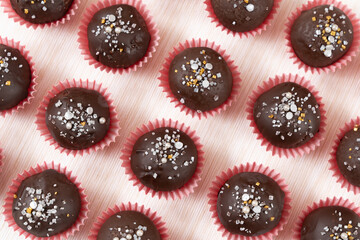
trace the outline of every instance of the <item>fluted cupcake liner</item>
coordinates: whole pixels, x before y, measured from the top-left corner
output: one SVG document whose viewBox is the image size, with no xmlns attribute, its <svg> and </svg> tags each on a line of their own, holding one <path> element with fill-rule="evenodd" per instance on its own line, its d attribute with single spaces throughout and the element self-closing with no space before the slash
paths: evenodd
<svg viewBox="0 0 360 240">
<path fill-rule="evenodd" d="M 318 147 L 325 136 L 326 116 L 325 117 L 326 112 L 324 108 L 324 104 L 322 102 L 322 97 L 319 96 L 319 92 L 315 90 L 314 86 L 312 86 L 310 82 L 303 77 L 296 75 L 291 74 L 287 75 L 283 74 L 283 75 L 272 78 L 264 82 L 253 91 L 250 95 L 247 104 L 246 112 L 248 113 L 247 119 L 251 121 L 249 125 L 253 128 L 253 132 L 257 135 L 257 139 L 261 140 L 261 146 L 265 146 L 267 151 L 271 151 L 273 156 L 276 155 L 280 157 L 285 156 L 286 158 L 300 156 L 307 154 L 311 151 Z M 321 122 L 319 128 L 319 130 L 311 140 L 300 146 L 295 148 L 281 148 L 273 145 L 266 139 L 263 136 L 255 123 L 253 112 L 254 106 L 256 101 L 262 94 L 271 89 L 271 88 L 285 82 L 293 82 L 298 84 L 307 89 L 312 93 L 316 100 L 319 106 L 321 118 Z"/>
<path fill-rule="evenodd" d="M 295 226 L 293 230 L 293 239 L 296 240 L 300 240 L 301 238 L 301 231 L 303 223 L 306 217 L 313 211 L 319 208 L 324 207 L 333 206 L 337 206 L 344 207 L 350 209 L 356 213 L 356 214 L 360 215 L 360 208 L 355 205 L 355 204 L 350 202 L 348 199 L 338 198 L 327 198 L 324 200 L 320 200 L 320 202 L 311 204 L 304 210 L 302 212 L 298 218 L 295 224 Z"/>
<path fill-rule="evenodd" d="M 344 4 L 340 1 L 332 0 L 312 0 L 298 8 L 289 16 L 287 21 L 285 31 L 287 43 L 288 51 L 290 54 L 290 59 L 293 59 L 294 64 L 298 65 L 298 69 L 303 68 L 305 72 L 309 72 L 313 73 L 317 72 L 319 74 L 323 72 L 327 73 L 336 71 L 336 69 L 340 69 L 345 66 L 355 57 L 359 50 L 360 44 L 360 21 L 352 11 Z M 301 14 L 302 12 L 310 9 L 320 5 L 333 5 L 343 11 L 348 17 L 352 23 L 353 27 L 353 41 L 351 47 L 345 55 L 340 59 L 336 62 L 328 66 L 324 67 L 312 67 L 306 64 L 299 59 L 293 49 L 291 41 L 291 28 L 295 21 Z"/>
<path fill-rule="evenodd" d="M 349 123 L 346 123 L 344 127 L 340 129 L 338 134 L 337 134 L 336 138 L 332 147 L 331 157 L 329 161 L 330 165 L 330 169 L 333 173 L 333 177 L 337 178 L 337 182 L 341 184 L 341 187 L 347 189 L 348 192 L 352 191 L 355 195 L 356 194 L 360 193 L 360 187 L 351 184 L 341 173 L 337 163 L 336 153 L 341 140 L 347 132 L 354 128 L 356 124 L 357 125 L 360 126 L 360 119 L 358 116 L 356 119 L 352 119 Z"/>
<path fill-rule="evenodd" d="M 208 197 L 209 199 L 208 203 L 210 206 L 210 212 L 212 213 L 212 217 L 215 221 L 215 225 L 218 227 L 217 231 L 222 232 L 222 236 L 230 240 L 265 240 L 274 239 L 284 228 L 287 222 L 290 215 L 291 206 L 290 205 L 291 200 L 290 193 L 288 189 L 288 186 L 278 173 L 268 167 L 254 163 L 247 163 L 246 165 L 244 164 L 230 168 L 219 175 L 216 178 L 212 183 L 209 189 Z M 285 194 L 284 205 L 280 221 L 276 227 L 270 231 L 262 235 L 251 237 L 235 234 L 228 231 L 222 224 L 218 216 L 217 210 L 217 206 L 218 194 L 221 188 L 225 183 L 228 180 L 235 175 L 244 172 L 254 172 L 263 174 L 273 179 L 279 186 Z"/>
<path fill-rule="evenodd" d="M 20 42 L 16 42 L 12 40 L 5 38 L 1 38 L 0 36 L 0 44 L 2 44 L 10 47 L 19 50 L 21 54 L 27 61 L 30 67 L 31 73 L 31 81 L 28 90 L 28 94 L 27 98 L 23 100 L 16 106 L 10 109 L 0 111 L 0 115 L 3 117 L 7 116 L 5 115 L 10 115 L 14 113 L 23 108 L 32 101 L 36 92 L 36 87 L 37 83 L 36 80 L 38 76 L 37 76 L 35 68 L 34 63 L 31 56 L 29 55 L 29 51 L 26 50 L 24 46 L 20 45 Z"/>
<path fill-rule="evenodd" d="M 147 209 L 142 205 L 138 205 L 137 203 L 133 204 L 129 202 L 129 203 L 125 204 L 123 203 L 119 205 L 115 205 L 113 208 L 109 208 L 101 214 L 93 225 L 90 231 L 91 235 L 87 238 L 90 240 L 96 240 L 97 238 L 98 233 L 104 223 L 113 215 L 123 211 L 136 211 L 141 213 L 148 217 L 154 224 L 159 232 L 162 240 L 167 240 L 169 237 L 167 233 L 167 229 L 165 225 L 165 221 L 164 223 L 159 215 L 158 217 L 156 212 L 152 212 L 151 209 Z"/>
<path fill-rule="evenodd" d="M 3 206 L 4 210 L 3 214 L 8 225 L 14 229 L 14 231 L 18 232 L 20 236 L 24 236 L 25 239 L 40 240 L 57 240 L 66 239 L 70 236 L 73 236 L 84 224 L 88 217 L 88 207 L 89 203 L 83 189 L 78 181 L 76 181 L 76 177 L 72 176 L 72 172 L 67 170 L 67 167 L 62 167 L 59 165 L 53 163 L 55 162 L 47 163 L 45 162 L 41 165 L 38 164 L 35 168 L 31 167 L 29 171 L 25 171 L 21 174 L 18 174 L 16 178 L 12 180 L 12 184 L 9 186 L 9 190 L 6 194 L 5 202 Z M 75 184 L 79 191 L 80 196 L 81 200 L 81 207 L 79 215 L 76 221 L 72 227 L 59 234 L 49 237 L 38 237 L 25 231 L 18 226 L 13 218 L 12 211 L 14 196 L 16 193 L 23 180 L 27 178 L 40 173 L 49 169 L 53 169 L 60 173 L 64 174 L 71 182 Z"/>
<path fill-rule="evenodd" d="M 36 120 L 37 128 L 45 139 L 47 141 L 62 153 L 71 154 L 75 156 L 78 154 L 82 156 L 85 153 L 90 154 L 91 152 L 95 152 L 100 149 L 103 149 L 108 146 L 115 141 L 116 137 L 118 137 L 120 128 L 115 107 L 113 104 L 114 100 L 111 98 L 111 94 L 101 85 L 103 84 L 98 84 L 94 81 L 92 82 L 88 80 L 68 80 L 61 82 L 54 86 L 52 88 L 46 95 L 40 104 L 36 116 Z M 109 106 L 110 116 L 110 124 L 109 129 L 106 136 L 99 142 L 92 146 L 88 148 L 79 150 L 73 150 L 62 147 L 52 136 L 46 124 L 46 110 L 50 100 L 54 97 L 59 93 L 68 88 L 76 88 L 82 88 L 99 92 L 106 100 Z"/>
<path fill-rule="evenodd" d="M 3 149 L 0 148 L 0 174 L 2 172 L 3 162 L 2 160 L 4 159 L 3 153 Z"/>
<path fill-rule="evenodd" d="M 127 139 L 122 150 L 122 154 L 121 159 L 123 161 L 122 165 L 125 169 L 125 173 L 129 175 L 131 181 L 133 181 L 133 185 L 138 187 L 140 191 L 144 191 L 146 195 L 149 194 L 153 197 L 156 195 L 159 199 L 163 196 L 166 199 L 170 198 L 172 199 L 185 197 L 194 192 L 194 190 L 198 185 L 198 183 L 201 179 L 200 175 L 201 175 L 205 159 L 204 158 L 202 148 L 203 147 L 200 143 L 200 138 L 196 135 L 195 131 L 191 131 L 190 128 L 176 121 L 170 119 L 168 120 L 163 119 L 161 120 L 156 120 L 153 122 L 149 121 L 146 125 L 144 124 L 133 132 L 130 135 Z M 135 144 L 139 137 L 158 128 L 162 128 L 164 127 L 169 127 L 177 129 L 187 134 L 192 140 L 195 143 L 198 154 L 198 158 L 197 167 L 195 172 L 192 178 L 182 187 L 178 189 L 171 191 L 156 191 L 142 184 L 133 172 L 131 165 L 131 156 L 134 144 Z"/>
<path fill-rule="evenodd" d="M 168 54 L 169 56 L 166 58 L 161 70 L 160 71 L 160 75 L 158 79 L 160 80 L 160 86 L 166 94 L 170 101 L 175 103 L 175 107 L 179 107 L 181 112 L 184 111 L 186 115 L 190 114 L 192 117 L 196 116 L 200 119 L 203 117 L 207 118 L 208 115 L 212 116 L 226 110 L 235 101 L 237 96 L 239 92 L 240 86 L 241 81 L 240 74 L 237 70 L 237 67 L 234 63 L 230 58 L 220 46 L 208 40 L 197 39 L 193 39 L 179 44 L 179 47 L 175 47 L 173 51 Z M 183 104 L 175 97 L 170 88 L 169 81 L 169 71 L 172 60 L 181 52 L 188 48 L 192 48 L 193 47 L 206 47 L 210 48 L 219 53 L 226 62 L 228 66 L 232 73 L 233 81 L 233 85 L 231 93 L 228 99 L 220 106 L 214 109 L 208 111 L 202 112 L 197 111 L 189 108 Z"/>
<path fill-rule="evenodd" d="M 86 61 L 88 61 L 90 65 L 94 65 L 95 68 L 98 68 L 103 71 L 122 74 L 132 72 L 130 71 L 135 71 L 140 68 L 150 60 L 155 52 L 160 40 L 159 32 L 155 23 L 152 17 L 147 9 L 145 4 L 143 4 L 141 0 L 101 0 L 93 4 L 88 8 L 86 10 L 81 21 L 78 34 L 78 41 L 80 50 Z M 127 68 L 113 68 L 109 67 L 94 59 L 90 52 L 89 47 L 87 32 L 88 26 L 94 14 L 100 10 L 118 4 L 127 4 L 132 6 L 136 8 L 144 19 L 151 37 L 150 43 L 147 52 L 145 56 L 135 64 Z"/>
<path fill-rule="evenodd" d="M 259 35 L 268 28 L 271 24 L 279 8 L 280 4 L 282 0 L 274 0 L 274 4 L 272 10 L 262 24 L 260 25 L 256 28 L 250 31 L 246 32 L 239 32 L 233 31 L 224 26 L 219 20 L 217 16 L 215 15 L 211 2 L 211 0 L 205 0 L 204 2 L 206 6 L 206 11 L 209 13 L 208 18 L 210 18 L 212 22 L 216 24 L 216 27 L 220 27 L 222 31 L 226 31 L 227 35 L 231 34 L 235 37 L 237 35 L 241 38 L 245 36 L 246 37 L 253 36 L 253 37 L 258 34 Z"/>
<path fill-rule="evenodd" d="M 61 24 L 64 24 L 70 20 L 76 13 L 77 9 L 78 9 L 81 2 L 80 0 L 74 0 L 70 8 L 63 18 L 53 22 L 38 24 L 32 23 L 27 21 L 18 15 L 14 10 L 11 5 L 10 0 L 0 0 L 1 1 L 1 5 L 4 9 L 4 12 L 8 14 L 8 17 L 14 20 L 14 22 L 18 22 L 20 25 L 24 25 L 28 28 L 32 27 L 34 29 L 40 28 L 42 29 L 46 27 L 55 27 Z"/>
</svg>

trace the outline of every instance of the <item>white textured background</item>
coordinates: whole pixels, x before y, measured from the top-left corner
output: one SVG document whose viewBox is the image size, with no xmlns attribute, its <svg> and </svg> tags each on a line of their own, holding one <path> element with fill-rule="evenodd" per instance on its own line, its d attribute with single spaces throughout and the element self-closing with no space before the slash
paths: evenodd
<svg viewBox="0 0 360 240">
<path fill-rule="evenodd" d="M 343 197 L 360 204 L 359 198 L 343 189 L 336 182 L 328 168 L 329 153 L 338 129 L 352 118 L 360 115 L 360 80 L 360 56 L 356 57 L 348 66 L 334 74 L 311 75 L 293 65 L 286 51 L 284 35 L 284 25 L 288 15 L 307 0 L 283 0 L 271 27 L 261 35 L 243 39 L 226 35 L 209 20 L 202 0 L 144 0 L 160 31 L 160 45 L 154 57 L 139 71 L 121 75 L 102 72 L 89 65 L 81 56 L 77 41 L 77 32 L 82 14 L 88 6 L 97 0 L 83 0 L 76 16 L 68 23 L 59 27 L 33 30 L 15 23 L 0 10 L 0 35 L 20 41 L 31 52 L 39 75 L 39 85 L 35 100 L 23 110 L 5 118 L 0 118 L 0 145 L 5 156 L 3 171 L 0 175 L 0 198 L 2 206 L 8 186 L 17 174 L 39 163 L 54 161 L 68 167 L 78 179 L 86 190 L 90 204 L 90 215 L 85 225 L 72 239 L 86 239 L 92 224 L 97 216 L 106 209 L 122 202 L 137 202 L 153 209 L 165 220 L 172 240 L 183 240 L 222 239 L 211 217 L 206 196 L 211 182 L 221 171 L 242 163 L 251 162 L 263 163 L 279 172 L 289 185 L 293 197 L 291 217 L 288 224 L 276 240 L 288 240 L 297 217 L 307 205 L 326 197 Z M 129 133 L 142 124 L 157 118 L 172 118 L 185 123 L 195 129 L 200 137 L 204 147 L 206 161 L 201 182 L 195 193 L 184 199 L 172 201 L 153 199 L 141 192 L 129 182 L 119 159 L 121 147 Z M 306 76 L 320 92 L 327 110 L 328 124 L 326 128 L 326 137 L 321 146 L 309 155 L 292 159 L 273 157 L 260 146 L 246 119 L 245 106 L 249 93 L 264 80 L 281 73 L 295 73 Z M 45 93 L 56 83 L 67 78 L 86 79 L 96 80 L 110 89 L 121 121 L 122 129 L 116 143 L 102 151 L 82 157 L 67 156 L 58 152 L 41 137 L 34 124 L 36 110 Z M 238 99 L 228 110 L 220 115 L 206 119 L 198 120 L 179 112 L 169 101 L 159 87 L 158 74 L 164 59 L 173 46 L 188 39 L 200 37 L 206 38 L 219 44 L 229 53 L 239 67 L 243 81 Z M 24 239 L 8 227 L 1 214 L 0 219 L 0 239 Z M 342 0 L 356 12 L 360 17 L 360 0 Z"/>
</svg>

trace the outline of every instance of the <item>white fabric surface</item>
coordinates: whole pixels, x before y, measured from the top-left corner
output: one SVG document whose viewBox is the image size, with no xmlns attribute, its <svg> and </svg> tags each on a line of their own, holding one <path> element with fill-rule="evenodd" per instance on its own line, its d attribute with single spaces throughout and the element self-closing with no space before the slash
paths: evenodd
<svg viewBox="0 0 360 240">
<path fill-rule="evenodd" d="M 359 198 L 343 189 L 331 175 L 328 162 L 330 150 L 339 128 L 360 114 L 359 99 L 360 56 L 356 57 L 347 67 L 330 74 L 313 75 L 297 69 L 290 59 L 285 47 L 284 26 L 288 15 L 307 0 L 284 0 L 270 28 L 259 36 L 242 39 L 228 35 L 210 21 L 202 0 L 144 0 L 160 31 L 160 45 L 151 61 L 135 73 L 120 75 L 103 72 L 88 65 L 78 49 L 77 32 L 82 14 L 88 6 L 97 0 L 83 0 L 75 17 L 68 23 L 59 27 L 33 30 L 15 23 L 0 9 L 0 35 L 20 41 L 30 52 L 34 59 L 38 75 L 38 90 L 35 100 L 23 110 L 5 118 L 0 118 L 0 145 L 5 156 L 3 171 L 0 175 L 0 197 L 2 206 L 8 186 L 17 174 L 39 163 L 54 161 L 68 167 L 78 179 L 86 190 L 90 204 L 90 213 L 85 225 L 72 239 L 86 239 L 94 220 L 104 210 L 122 202 L 137 202 L 153 209 L 165 220 L 172 240 L 222 239 L 209 212 L 207 193 L 211 182 L 221 171 L 243 163 L 255 161 L 271 167 L 281 174 L 288 184 L 291 191 L 293 209 L 287 226 L 276 239 L 281 240 L 290 239 L 291 231 L 298 216 L 307 205 L 328 197 L 343 197 L 360 204 Z M 200 184 L 195 193 L 180 200 L 169 200 L 153 198 L 141 192 L 129 182 L 119 159 L 121 147 L 129 133 L 142 124 L 157 118 L 172 118 L 185 123 L 198 132 L 204 147 L 206 161 Z M 312 81 L 323 97 L 328 118 L 326 130 L 326 138 L 320 147 L 306 156 L 293 159 L 274 157 L 261 146 L 249 125 L 245 112 L 245 104 L 251 91 L 263 81 L 275 75 L 284 73 L 297 73 Z M 41 137 L 34 123 L 36 110 L 45 93 L 56 83 L 69 78 L 95 80 L 102 83 L 112 93 L 121 123 L 122 129 L 116 143 L 102 151 L 76 158 L 59 153 Z M 201 37 L 213 41 L 225 48 L 238 66 L 243 80 L 241 90 L 236 102 L 225 112 L 220 115 L 200 120 L 186 115 L 173 106 L 159 87 L 158 73 L 165 58 L 175 45 L 188 39 Z M 23 239 L 4 223 L 4 217 L 0 214 L 0 239 Z M 341 0 L 346 4 L 360 15 L 360 1 L 350 0 Z"/>
</svg>

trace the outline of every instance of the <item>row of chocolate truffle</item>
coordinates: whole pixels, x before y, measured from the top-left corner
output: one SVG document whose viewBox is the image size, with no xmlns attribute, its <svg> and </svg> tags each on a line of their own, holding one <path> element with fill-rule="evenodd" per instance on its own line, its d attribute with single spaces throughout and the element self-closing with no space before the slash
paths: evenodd
<svg viewBox="0 0 360 240">
<path fill-rule="evenodd" d="M 119 72 L 134 70 L 142 66 L 155 51 L 159 38 L 156 27 L 141 1 L 100 1 L 92 6 L 86 11 L 80 27 L 79 36 L 80 47 L 88 60 L 97 67 L 108 71 Z M 288 44 L 291 48 L 292 57 L 302 67 L 313 72 L 329 71 L 347 64 L 358 50 L 360 43 L 359 33 L 360 27 L 359 21 L 351 11 L 340 2 L 330 1 L 314 0 L 303 6 L 291 15 L 286 29 Z M 235 0 L 231 1 L 219 0 L 206 0 L 207 8 L 211 17 L 230 32 L 252 34 L 265 30 L 276 12 L 281 0 Z M 37 24 L 52 23 L 60 19 L 65 15 L 69 18 L 69 9 L 78 7 L 79 2 L 70 0 L 55 2 L 41 0 L 31 1 L 11 1 L 3 3 L 7 12 L 14 11 L 18 14 L 9 14 L 13 17 L 16 16 L 17 21 Z"/>
<path fill-rule="evenodd" d="M 210 210 L 220 231 L 229 239 L 239 238 L 258 239 L 257 237 L 272 239 L 283 229 L 287 222 L 290 214 L 290 194 L 287 186 L 278 174 L 269 168 L 253 163 L 230 169 L 217 177 L 210 188 L 209 199 Z M 4 204 L 4 213 L 6 222 L 21 234 L 33 239 L 42 238 L 49 239 L 55 236 L 66 238 L 74 234 L 84 223 L 87 218 L 89 204 L 83 189 L 71 174 L 58 165 L 45 163 L 22 173 L 13 181 Z M 307 240 L 350 239 L 357 240 L 360 236 L 360 210 L 346 200 L 338 199 L 328 199 L 310 207 L 300 216 L 295 229 L 295 239 Z M 168 239 L 167 229 L 159 216 L 142 206 L 129 204 L 128 205 L 114 206 L 102 214 L 94 224 L 89 239 L 94 240 L 147 240 Z"/>
</svg>

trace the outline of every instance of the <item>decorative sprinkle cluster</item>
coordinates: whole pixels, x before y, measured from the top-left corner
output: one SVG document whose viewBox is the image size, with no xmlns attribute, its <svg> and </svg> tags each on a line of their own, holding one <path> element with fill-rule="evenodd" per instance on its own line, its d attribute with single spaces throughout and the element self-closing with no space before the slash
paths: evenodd
<svg viewBox="0 0 360 240">
<path fill-rule="evenodd" d="M 272 128 L 279 128 L 286 126 L 290 131 L 286 133 L 280 131 L 276 131 L 276 136 L 280 135 L 281 140 L 285 141 L 287 136 L 291 137 L 295 133 L 300 132 L 302 128 L 306 127 L 308 129 L 312 129 L 311 120 L 305 121 L 306 113 L 311 113 L 316 114 L 319 107 L 318 103 L 314 105 L 306 103 L 310 98 L 313 95 L 310 93 L 304 98 L 298 96 L 298 94 L 295 90 L 293 86 L 290 92 L 283 93 L 279 96 L 273 98 L 277 100 L 281 100 L 281 102 L 275 104 L 275 107 L 271 108 L 270 111 L 264 113 L 268 114 L 268 118 L 272 120 Z M 255 117 L 259 118 L 263 114 L 260 110 Z M 310 136 L 311 138 L 315 136 L 311 133 L 306 132 L 305 134 Z M 266 108 L 267 103 L 263 101 L 262 106 Z M 285 117 L 286 121 L 280 121 Z M 316 117 L 320 119 L 320 115 Z"/>
<path fill-rule="evenodd" d="M 256 9 L 255 8 L 254 4 L 250 3 L 250 0 L 233 0 L 234 3 L 233 4 L 234 9 L 241 7 L 244 7 L 248 12 L 252 12 Z M 248 15 L 245 19 L 248 21 L 251 19 Z M 238 22 L 234 21 L 233 20 L 232 25 L 236 25 L 237 23 Z"/>
<path fill-rule="evenodd" d="M 33 0 L 29 1 L 31 5 L 37 4 L 40 10 L 41 7 L 42 11 L 46 12 L 48 8 L 47 8 L 46 4 L 49 2 L 46 0 Z M 24 8 L 24 10 L 23 10 L 25 14 L 31 14 L 31 18 L 34 19 L 36 18 L 36 15 L 31 13 L 30 13 L 28 8 Z M 50 1 L 50 4 L 54 4 L 54 1 Z"/>
<path fill-rule="evenodd" d="M 108 14 L 103 19 L 102 17 L 100 25 L 96 26 L 96 29 L 92 30 L 92 33 L 96 36 L 101 34 L 105 34 L 106 38 L 104 41 L 108 44 L 111 49 L 110 53 L 118 52 L 122 53 L 125 49 L 125 44 L 119 41 L 119 34 L 123 33 L 126 34 L 133 34 L 137 31 L 141 31 L 141 27 L 138 27 L 136 23 L 132 23 L 130 20 L 124 21 L 122 16 L 123 8 L 119 7 L 116 11 L 116 16 L 112 14 Z M 104 50 L 103 55 L 106 56 L 106 52 Z M 133 15 L 130 15 L 130 19 L 134 17 Z M 99 50 L 96 55 L 100 54 Z"/>
<path fill-rule="evenodd" d="M 318 16 L 315 10 L 313 13 L 312 21 L 317 23 L 316 28 L 314 34 L 314 38 L 311 40 L 315 43 L 308 46 L 314 51 L 320 50 L 324 55 L 325 57 L 329 58 L 333 58 L 333 52 L 337 49 L 343 51 L 347 49 L 349 42 L 345 37 L 345 33 L 353 34 L 351 29 L 343 29 L 338 25 L 336 23 L 338 19 L 342 20 L 341 23 L 345 28 L 346 24 L 345 20 L 347 16 L 343 14 L 339 16 L 335 13 L 333 13 L 334 9 L 334 5 L 330 5 L 328 8 L 325 8 L 325 14 L 320 13 Z M 320 38 L 322 39 L 322 44 L 318 46 L 315 42 Z"/>
<path fill-rule="evenodd" d="M 353 157 L 352 155 L 357 153 L 360 149 L 360 138 L 358 138 L 357 137 L 356 142 L 359 145 L 352 148 L 351 147 L 348 149 L 349 153 L 349 157 L 348 155 L 349 161 L 353 159 Z M 346 169 L 351 172 L 357 168 L 356 163 L 355 163 L 352 165 L 351 165 L 346 161 L 344 161 L 344 165 L 348 168 Z M 353 129 L 354 132 L 357 132 L 359 130 L 359 126 L 357 125 L 355 125 Z M 358 157 L 357 160 L 360 161 L 360 157 Z"/>
<path fill-rule="evenodd" d="M 13 208 L 17 211 L 21 211 L 21 216 L 19 218 L 30 232 L 34 227 L 35 229 L 41 227 L 42 223 L 46 223 L 51 226 L 57 224 L 58 218 L 58 212 L 65 210 L 64 206 L 67 204 L 66 201 L 62 201 L 60 205 L 55 205 L 55 198 L 58 193 L 56 190 L 57 184 L 52 185 L 55 189 L 53 193 L 49 192 L 45 192 L 41 189 L 35 189 L 30 187 L 26 187 L 25 192 L 26 193 L 24 199 L 19 198 L 16 206 Z M 55 230 L 53 228 L 47 228 L 48 236 Z M 15 200 L 19 197 L 15 193 L 14 198 Z M 29 198 L 31 199 L 31 203 L 27 203 Z M 70 217 L 70 213 L 65 216 Z"/>
<path fill-rule="evenodd" d="M 147 230 L 147 227 L 145 226 L 139 225 L 135 228 L 129 228 L 129 226 L 126 226 L 122 228 L 121 227 L 113 228 L 109 228 L 109 229 L 114 237 L 113 238 L 112 240 L 145 240 L 142 237 Z M 122 217 L 119 215 L 115 216 L 120 219 Z M 137 225 L 135 221 L 133 225 Z"/>
<path fill-rule="evenodd" d="M 177 129 L 171 132 L 169 129 L 165 129 L 165 133 L 163 137 L 156 138 L 156 142 L 151 142 L 152 147 L 148 148 L 146 152 L 145 150 L 145 155 L 151 154 L 153 157 L 149 159 L 154 161 L 160 166 L 164 164 L 172 164 L 175 171 L 180 170 L 180 167 L 186 167 L 194 163 L 196 157 L 192 156 L 188 161 L 186 161 L 180 165 L 177 160 L 180 156 L 184 155 L 186 150 L 188 146 L 181 142 L 180 135 L 180 131 L 181 130 Z M 170 180 L 180 176 L 179 172 L 173 176 L 168 176 L 169 181 Z M 153 178 L 156 179 L 158 175 L 157 173 L 153 173 Z M 153 170 L 151 166 L 146 166 L 149 171 Z M 145 137 L 144 141 L 146 142 L 149 140 Z M 155 131 L 150 134 L 155 135 Z"/>
<path fill-rule="evenodd" d="M 89 103 L 85 107 L 81 102 L 77 103 L 75 107 L 73 106 L 67 106 L 67 104 L 63 104 L 62 100 L 57 100 L 59 101 L 55 103 L 55 107 L 59 109 L 57 115 L 53 115 L 49 114 L 48 119 L 51 123 L 55 125 L 58 120 L 63 126 L 64 124 L 68 131 L 61 131 L 59 136 L 66 137 L 69 135 L 70 139 L 74 139 L 83 135 L 87 135 L 90 130 L 96 130 L 96 123 L 104 124 L 108 121 L 105 117 L 99 116 L 94 111 L 93 107 Z M 69 134 L 70 130 L 76 134 L 75 137 L 71 134 Z M 61 109 L 66 110 L 64 114 L 60 111 Z M 71 104 L 73 101 L 73 99 L 70 99 Z"/>
<path fill-rule="evenodd" d="M 204 56 L 201 58 L 191 59 L 181 66 L 181 70 L 186 73 L 190 71 L 193 74 L 189 75 L 187 74 L 182 77 L 182 84 L 187 86 L 193 88 L 195 93 L 201 93 L 211 89 L 211 87 L 217 86 L 217 80 L 222 77 L 221 72 L 214 73 L 213 68 L 213 64 L 208 61 L 209 56 L 206 54 L 206 50 L 200 50 L 200 55 Z M 219 97 L 218 95 L 214 95 L 214 101 L 218 101 Z M 185 102 L 185 98 L 181 98 L 179 102 L 183 103 Z M 175 73 L 179 73 L 179 69 L 175 69 Z M 185 55 L 183 59 L 188 59 Z M 223 59 L 219 56 L 219 60 Z"/>
<path fill-rule="evenodd" d="M 262 218 L 267 218 L 266 224 L 275 220 L 275 217 L 271 216 L 270 212 L 274 207 L 273 202 L 275 196 L 269 195 L 267 199 L 261 197 L 267 194 L 260 194 L 265 191 L 260 182 L 255 183 L 257 184 L 252 185 L 248 185 L 247 188 L 241 188 L 237 185 L 231 186 L 227 183 L 220 189 L 219 194 L 220 195 L 224 193 L 224 191 L 230 189 L 232 192 L 232 197 L 235 199 L 234 204 L 224 207 L 228 207 L 227 215 L 228 217 L 235 216 L 236 218 L 235 222 L 239 227 L 240 231 L 245 232 L 251 235 L 251 229 L 247 229 L 244 225 L 245 221 L 248 220 L 256 221 Z M 221 208 L 225 205 L 220 204 Z"/>
<path fill-rule="evenodd" d="M 19 59 L 15 56 L 12 56 L 12 52 L 7 49 L 3 49 L 2 53 L 1 51 L 0 54 L 0 89 L 1 91 L 3 87 L 7 87 L 11 86 L 11 81 L 7 80 L 6 78 L 10 71 L 8 67 L 9 67 L 10 60 L 15 62 Z M 20 70 L 23 66 L 24 65 L 20 64 L 18 66 Z"/>
<path fill-rule="evenodd" d="M 354 236 L 358 236 L 359 233 L 360 223 L 352 223 L 354 222 L 350 220 L 349 219 L 348 224 L 344 224 L 340 223 L 334 226 L 326 226 L 324 227 L 322 232 L 321 233 L 322 236 L 329 236 L 329 239 L 340 240 L 340 239 L 345 240 L 355 240 Z M 341 222 L 343 220 L 341 211 L 335 210 L 334 214 L 333 215 L 337 217 L 338 217 L 338 221 Z M 359 237 L 355 238 L 358 239 L 358 238 Z"/>
</svg>

